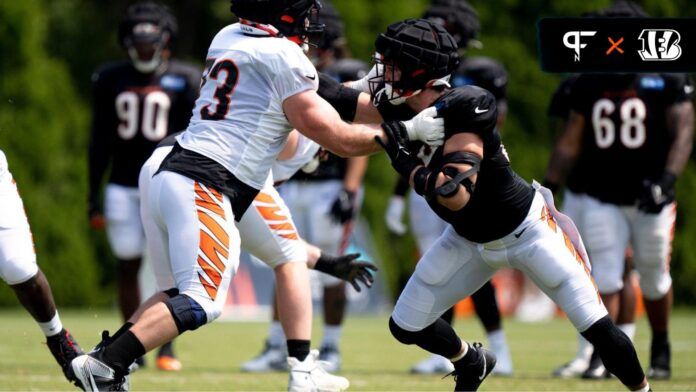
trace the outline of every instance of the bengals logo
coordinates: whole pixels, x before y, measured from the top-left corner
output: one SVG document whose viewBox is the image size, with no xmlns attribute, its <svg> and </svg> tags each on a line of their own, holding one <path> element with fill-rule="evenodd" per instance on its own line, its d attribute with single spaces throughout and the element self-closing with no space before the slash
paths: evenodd
<svg viewBox="0 0 696 392">
<path fill-rule="evenodd" d="M 682 53 L 682 50 L 679 44 L 681 38 L 680 34 L 676 30 L 668 29 L 643 29 L 638 38 L 642 41 L 643 49 L 638 52 L 643 61 L 673 61 L 679 59 Z"/>
</svg>

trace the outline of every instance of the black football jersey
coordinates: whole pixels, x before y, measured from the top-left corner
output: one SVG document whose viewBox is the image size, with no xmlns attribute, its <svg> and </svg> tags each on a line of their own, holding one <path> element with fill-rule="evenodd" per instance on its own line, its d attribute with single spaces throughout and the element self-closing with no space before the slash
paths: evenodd
<svg viewBox="0 0 696 392">
<path fill-rule="evenodd" d="M 558 118 L 564 121 L 568 120 L 571 110 L 571 94 L 572 88 L 579 75 L 573 75 L 564 79 L 554 93 L 549 104 L 548 113 L 549 116 Z M 583 161 L 582 154 L 577 160 L 574 166 L 567 176 L 565 186 L 571 191 L 575 193 L 584 193 L 583 186 L 587 180 L 584 179 L 586 166 Z"/>
<path fill-rule="evenodd" d="M 316 170 L 310 173 L 306 173 L 300 170 L 292 178 L 292 180 L 309 180 L 313 181 L 332 180 L 341 180 L 345 177 L 347 166 L 347 159 L 328 152 L 328 156 L 326 160 L 322 160 L 320 164 Z M 336 61 L 323 70 L 324 73 L 330 76 L 340 83 L 362 79 L 369 71 L 369 65 L 362 61 L 354 59 L 341 59 Z"/>
<path fill-rule="evenodd" d="M 109 182 L 130 187 L 137 187 L 139 171 L 142 165 L 151 154 L 159 142 L 169 134 L 185 129 L 188 125 L 200 86 L 201 70 L 193 66 L 175 61 L 169 61 L 164 70 L 151 74 L 143 74 L 137 71 L 130 62 L 125 61 L 106 65 L 93 74 L 93 115 L 89 155 L 90 173 L 90 200 L 95 202 L 105 171 L 111 166 Z"/>
<path fill-rule="evenodd" d="M 691 99 L 693 88 L 687 75 L 681 74 L 634 74 L 612 75 L 581 75 L 573 85 L 571 96 L 571 108 L 585 117 L 582 148 L 582 156 L 585 173 L 582 187 L 587 194 L 605 202 L 620 205 L 634 205 L 640 193 L 644 180 L 657 180 L 664 171 L 668 154 L 674 138 L 673 131 L 667 128 L 667 111 L 671 105 Z"/>
<path fill-rule="evenodd" d="M 508 81 L 508 74 L 503 65 L 496 61 L 488 57 L 479 56 L 481 57 L 466 57 L 462 59 L 459 67 L 452 77 L 451 81 L 452 87 L 460 87 L 466 85 L 474 85 L 485 89 L 492 93 L 497 101 L 505 100 Z"/>
</svg>

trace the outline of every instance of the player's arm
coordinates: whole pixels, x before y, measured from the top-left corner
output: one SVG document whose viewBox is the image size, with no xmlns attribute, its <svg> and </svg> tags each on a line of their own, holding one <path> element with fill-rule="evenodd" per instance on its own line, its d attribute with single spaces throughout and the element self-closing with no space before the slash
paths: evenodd
<svg viewBox="0 0 696 392">
<path fill-rule="evenodd" d="M 571 111 L 562 133 L 557 141 L 548 165 L 544 183 L 554 191 L 565 182 L 567 176 L 574 166 L 580 154 L 582 147 L 582 137 L 585 126 L 585 119 L 583 115 L 575 111 Z"/>
<path fill-rule="evenodd" d="M 670 106 L 667 110 L 667 126 L 675 136 L 668 155 L 665 170 L 675 176 L 679 176 L 683 171 L 688 161 L 691 154 L 693 144 L 694 124 L 694 107 L 692 101 L 684 101 Z"/>
</svg>

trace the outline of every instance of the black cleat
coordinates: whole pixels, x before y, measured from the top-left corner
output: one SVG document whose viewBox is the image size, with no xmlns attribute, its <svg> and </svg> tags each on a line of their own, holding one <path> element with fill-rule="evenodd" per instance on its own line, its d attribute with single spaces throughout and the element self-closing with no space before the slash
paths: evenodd
<svg viewBox="0 0 696 392">
<path fill-rule="evenodd" d="M 671 368 L 670 364 L 671 360 L 671 351 L 669 342 L 657 342 L 653 339 L 651 346 L 651 357 L 650 366 L 648 370 L 648 378 L 656 380 L 667 380 L 671 378 Z"/>
<path fill-rule="evenodd" d="M 464 359 L 454 362 L 455 370 L 451 373 L 447 375 L 453 375 L 456 383 L 454 391 L 476 391 L 485 378 L 489 375 L 495 366 L 496 362 L 496 358 L 492 351 L 483 348 L 481 343 L 477 343 L 469 344 L 469 350 L 473 350 L 476 358 L 471 361 L 464 363 Z M 468 352 L 465 357 L 469 356 Z"/>
<path fill-rule="evenodd" d="M 50 351 L 62 370 L 65 376 L 70 382 L 75 383 L 77 380 L 70 367 L 70 362 L 75 358 L 83 354 L 85 354 L 70 333 L 63 328 L 58 334 L 47 338 L 47 345 Z"/>
</svg>

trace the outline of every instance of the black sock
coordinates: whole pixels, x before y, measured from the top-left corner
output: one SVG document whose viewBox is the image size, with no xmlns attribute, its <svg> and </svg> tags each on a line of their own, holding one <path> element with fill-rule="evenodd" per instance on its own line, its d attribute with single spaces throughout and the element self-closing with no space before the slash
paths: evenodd
<svg viewBox="0 0 696 392">
<path fill-rule="evenodd" d="M 668 343 L 668 333 L 666 332 L 653 332 L 652 339 L 652 344 L 655 345 L 667 345 Z"/>
<path fill-rule="evenodd" d="M 300 361 L 304 361 L 309 354 L 310 350 L 310 340 L 287 340 L 288 356 L 296 358 Z"/>
<path fill-rule="evenodd" d="M 144 355 L 146 351 L 143 345 L 131 331 L 125 331 L 117 339 L 113 339 L 111 344 L 104 349 L 101 355 L 102 359 L 116 370 L 126 373 L 129 367 L 135 360 L 135 359 Z"/>
<path fill-rule="evenodd" d="M 170 342 L 163 344 L 160 348 L 158 353 L 158 357 L 166 356 L 173 357 L 174 357 L 173 347 L 172 342 Z"/>
<path fill-rule="evenodd" d="M 111 342 L 115 341 L 118 338 L 130 329 L 133 325 L 134 324 L 130 322 L 126 322 L 119 330 L 117 330 L 111 338 Z"/>
</svg>

